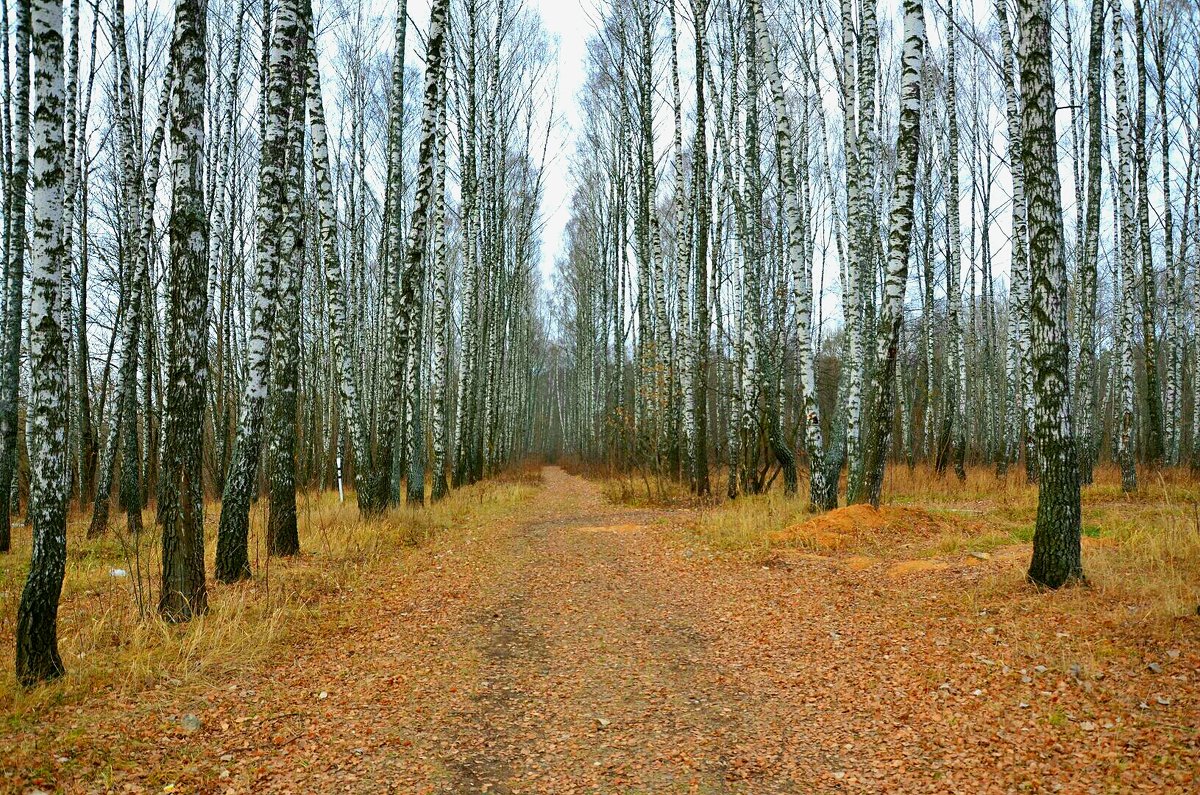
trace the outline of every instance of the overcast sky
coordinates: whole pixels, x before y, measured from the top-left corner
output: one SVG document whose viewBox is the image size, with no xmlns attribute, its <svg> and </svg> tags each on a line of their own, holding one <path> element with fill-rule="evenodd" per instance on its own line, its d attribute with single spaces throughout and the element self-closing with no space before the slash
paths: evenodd
<svg viewBox="0 0 1200 795">
<path fill-rule="evenodd" d="M 543 278 L 547 278 L 562 248 L 563 231 L 569 219 L 569 192 L 568 163 L 573 146 L 573 131 L 578 125 L 579 114 L 578 95 L 585 81 L 584 58 L 587 39 L 593 34 L 595 16 L 593 0 L 527 0 L 531 6 L 539 9 L 545 26 L 551 37 L 557 39 L 559 48 L 556 109 L 561 120 L 552 133 L 548 156 L 550 160 L 546 169 L 546 190 L 542 212 L 546 222 L 543 238 L 542 263 Z"/>
<path fill-rule="evenodd" d="M 563 232 L 569 219 L 570 183 L 568 169 L 571 155 L 574 149 L 573 132 L 579 125 L 578 94 L 585 81 L 584 60 L 587 42 L 595 30 L 597 0 L 520 0 L 521 5 L 538 13 L 551 41 L 557 43 L 558 52 L 557 63 L 549 79 L 558 81 L 555 105 L 556 123 L 552 130 L 547 155 L 542 214 L 545 225 L 542 237 L 541 266 L 544 281 L 548 281 L 562 247 Z M 409 0 L 408 12 L 411 22 L 422 38 L 410 39 L 407 59 L 410 64 L 421 65 L 421 41 L 427 29 L 430 3 L 426 0 Z"/>
</svg>

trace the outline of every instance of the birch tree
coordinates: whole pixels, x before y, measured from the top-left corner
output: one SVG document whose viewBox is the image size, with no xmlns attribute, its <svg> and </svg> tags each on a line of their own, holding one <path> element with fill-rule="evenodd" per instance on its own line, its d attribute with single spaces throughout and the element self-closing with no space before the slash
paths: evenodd
<svg viewBox="0 0 1200 795">
<path fill-rule="evenodd" d="M 203 201 L 202 174 L 204 143 L 204 99 L 207 76 L 205 6 L 198 0 L 176 0 L 174 31 L 170 54 L 175 79 L 170 86 L 169 133 L 172 183 L 169 225 L 169 297 L 167 311 L 167 369 L 159 515 L 162 526 L 162 579 L 158 610 L 167 621 L 185 621 L 207 611 L 204 550 L 204 493 L 203 486 L 204 412 L 207 385 L 208 227 Z"/>
<path fill-rule="evenodd" d="M 907 282 L 912 233 L 917 162 L 920 150 L 921 98 L 921 78 L 925 41 L 923 10 L 920 0 L 906 0 L 904 7 L 904 47 L 902 58 L 900 119 L 896 145 L 897 159 L 894 190 L 889 221 L 889 247 L 883 300 L 876 333 L 874 375 L 870 391 L 873 410 L 866 415 L 871 426 L 866 427 L 864 461 L 866 481 L 863 497 L 877 508 L 880 501 L 885 467 L 893 424 L 896 367 L 903 319 L 903 303 Z"/>
<path fill-rule="evenodd" d="M 1022 97 L 1021 155 L 1027 180 L 1030 242 L 1032 344 L 1031 359 L 1035 381 L 1035 425 L 1039 463 L 1039 496 L 1029 580 L 1038 585 L 1054 589 L 1082 579 L 1079 475 L 1069 397 L 1069 342 L 1067 329 L 1066 280 L 1060 187 L 1056 157 L 1055 86 L 1051 56 L 1050 4 L 1044 0 L 1018 0 L 1019 59 Z"/>
<path fill-rule="evenodd" d="M 299 172 L 290 169 L 289 160 L 299 152 L 302 116 L 295 111 L 300 102 L 306 60 L 303 55 L 306 35 L 296 0 L 283 0 L 274 6 L 269 49 L 269 69 L 264 110 L 264 133 L 261 149 L 257 211 L 258 235 L 257 264 L 252 295 L 251 329 L 247 349 L 247 382 L 239 414 L 237 438 L 222 499 L 216 561 L 216 578 L 222 582 L 232 582 L 249 577 L 248 543 L 250 503 L 256 491 L 263 419 L 271 375 L 271 362 L 276 310 L 279 299 L 278 279 L 283 262 L 294 255 L 296 230 L 286 220 L 290 176 L 294 178 Z"/>
<path fill-rule="evenodd" d="M 32 378 L 29 407 L 28 444 L 32 460 L 29 515 L 34 539 L 30 567 L 17 611 L 16 644 L 16 671 L 18 682 L 27 687 L 65 673 L 57 644 L 57 615 L 66 562 L 66 513 L 68 493 L 65 422 L 67 407 L 67 361 L 62 324 L 62 270 L 66 263 L 63 246 L 63 204 L 66 151 L 64 138 L 63 11 L 61 0 L 31 0 L 20 16 L 27 22 L 34 59 L 32 83 L 34 99 L 33 122 L 30 129 L 32 156 L 30 167 L 31 207 L 29 345 Z M 9 305 L 9 312 L 18 312 L 18 306 Z"/>
<path fill-rule="evenodd" d="M 14 112 L 9 135 L 12 145 L 11 164 L 6 182 L 5 289 L 3 343 L 3 359 L 0 363 L 0 552 L 8 552 L 11 544 L 11 488 L 17 465 L 18 406 L 20 389 L 20 357 L 23 297 L 24 293 L 26 208 L 29 172 L 30 107 L 30 55 L 33 3 L 20 0 L 16 7 Z M 5 45 L 4 56 L 7 65 L 8 49 Z M 6 118 L 9 104 L 5 101 Z"/>
</svg>

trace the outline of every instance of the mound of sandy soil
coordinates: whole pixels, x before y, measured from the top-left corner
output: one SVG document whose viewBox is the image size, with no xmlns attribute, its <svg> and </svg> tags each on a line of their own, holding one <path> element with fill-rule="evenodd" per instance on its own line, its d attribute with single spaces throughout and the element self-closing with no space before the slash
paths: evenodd
<svg viewBox="0 0 1200 795">
<path fill-rule="evenodd" d="M 934 538 L 956 528 L 961 522 L 951 517 L 936 515 L 917 508 L 900 506 L 884 506 L 878 509 L 865 505 L 852 505 L 820 514 L 772 534 L 771 542 L 782 544 L 793 544 L 809 548 L 839 551 L 878 545 L 890 545 Z"/>
</svg>

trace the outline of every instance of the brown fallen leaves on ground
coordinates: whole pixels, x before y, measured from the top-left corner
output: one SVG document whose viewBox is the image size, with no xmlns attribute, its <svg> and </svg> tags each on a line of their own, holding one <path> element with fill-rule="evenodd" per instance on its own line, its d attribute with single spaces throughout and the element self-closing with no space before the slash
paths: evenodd
<svg viewBox="0 0 1200 795">
<path fill-rule="evenodd" d="M 606 502 L 592 483 L 550 467 L 538 496 L 507 514 L 450 528 L 374 569 L 312 611 L 311 630 L 278 642 L 271 656 L 205 681 L 156 683 L 133 693 L 110 687 L 41 704 L 36 716 L 15 715 L 0 734 L 6 748 L 0 788 L 21 792 L 34 787 L 67 791 L 516 793 L 1099 792 L 1195 792 L 1200 761 L 1200 637 L 1196 616 L 1166 616 L 1101 584 L 1057 593 L 1037 593 L 1022 580 L 1028 545 L 999 542 L 977 525 L 947 543 L 948 514 L 886 508 L 879 522 L 826 519 L 819 534 L 800 530 L 764 543 L 751 554 L 716 546 L 700 527 L 740 518 L 715 511 L 625 508 Z"/>
</svg>

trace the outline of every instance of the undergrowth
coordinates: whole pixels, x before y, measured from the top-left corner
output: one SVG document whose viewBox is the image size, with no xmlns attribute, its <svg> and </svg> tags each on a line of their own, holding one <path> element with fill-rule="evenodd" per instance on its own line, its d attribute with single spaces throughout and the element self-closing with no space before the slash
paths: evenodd
<svg viewBox="0 0 1200 795">
<path fill-rule="evenodd" d="M 362 574 L 386 565 L 411 566 L 411 551 L 442 531 L 489 524 L 509 514 L 530 498 L 541 478 L 538 462 L 529 462 L 476 485 L 453 491 L 445 500 L 422 509 L 397 508 L 376 519 L 360 520 L 352 493 L 342 503 L 335 492 L 300 494 L 297 507 L 302 554 L 292 558 L 269 558 L 265 552 L 266 500 L 260 500 L 251 510 L 250 558 L 254 578 L 244 583 L 222 586 L 211 579 L 220 503 L 208 504 L 205 519 L 210 613 L 181 626 L 161 622 L 154 613 L 161 574 L 160 541 L 152 509 L 144 514 L 145 531 L 135 539 L 123 532 L 124 516 L 115 511 L 107 537 L 86 539 L 87 516 L 73 514 L 68 525 L 68 560 L 58 622 L 59 646 L 67 673 L 61 680 L 26 693 L 17 687 L 13 671 L 15 618 L 29 558 L 30 538 L 26 527 L 14 526 L 14 551 L 0 558 L 0 714 L 10 722 L 33 718 L 46 706 L 73 702 L 99 689 L 131 694 L 166 680 L 173 686 L 217 680 L 226 674 L 264 661 L 284 643 L 336 620 L 342 598 Z"/>
<path fill-rule="evenodd" d="M 692 544 L 762 562 L 786 548 L 832 555 L 866 555 L 895 562 L 1000 555 L 1011 561 L 991 586 L 999 591 L 1021 585 L 1032 542 L 1037 508 L 1037 487 L 1026 483 L 1023 470 L 1012 469 L 1007 477 L 998 477 L 993 469 L 973 468 L 961 482 L 951 473 L 940 477 L 928 467 L 891 467 L 885 480 L 885 499 L 878 513 L 863 505 L 821 514 L 810 511 L 803 481 L 799 497 L 785 497 L 780 490 L 724 501 L 699 516 L 685 528 Z M 1119 470 L 1103 466 L 1082 493 L 1084 570 L 1093 593 L 1143 606 L 1148 614 L 1162 619 L 1195 614 L 1200 597 L 1200 486 L 1190 473 L 1179 469 L 1143 472 L 1140 491 L 1128 495 L 1121 491 Z"/>
</svg>

